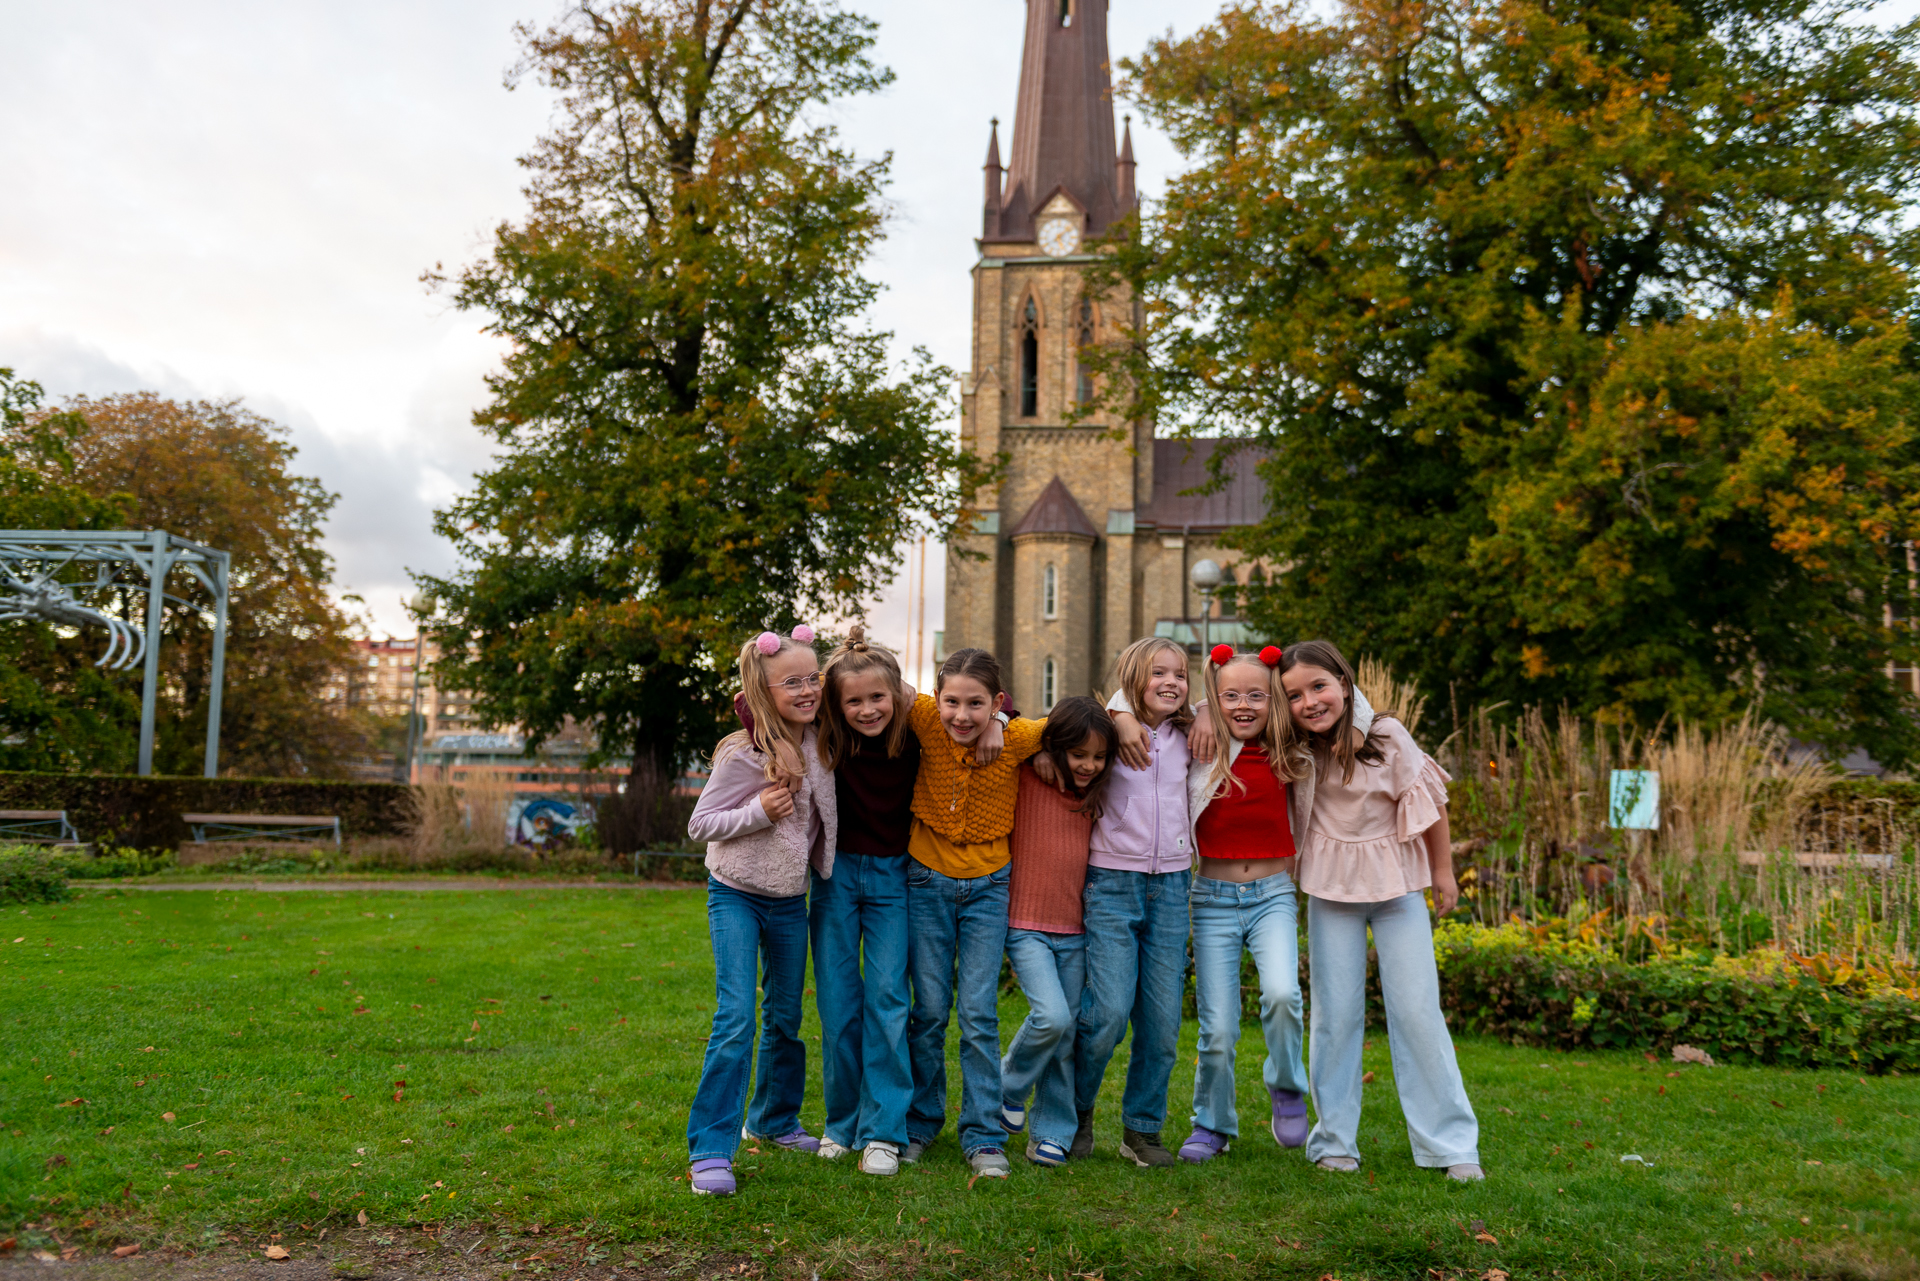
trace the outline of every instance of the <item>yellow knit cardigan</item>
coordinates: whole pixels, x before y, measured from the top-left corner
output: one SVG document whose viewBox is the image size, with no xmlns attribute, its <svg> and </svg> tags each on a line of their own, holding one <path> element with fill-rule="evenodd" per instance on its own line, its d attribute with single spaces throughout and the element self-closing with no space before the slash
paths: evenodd
<svg viewBox="0 0 1920 1281">
<path fill-rule="evenodd" d="M 923 746 L 912 805 L 912 814 L 949 841 L 965 845 L 985 843 L 1005 838 L 1012 832 L 1020 765 L 1039 752 L 1044 720 L 1014 718 L 1005 726 L 1003 751 L 991 766 L 976 765 L 973 746 L 956 743 L 941 724 L 935 697 L 924 693 L 917 695 L 910 714 L 910 725 Z"/>
</svg>

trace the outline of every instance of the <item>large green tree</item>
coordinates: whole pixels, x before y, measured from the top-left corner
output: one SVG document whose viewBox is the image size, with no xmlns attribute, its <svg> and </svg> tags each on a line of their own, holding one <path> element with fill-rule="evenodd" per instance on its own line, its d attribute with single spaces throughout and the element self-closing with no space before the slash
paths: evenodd
<svg viewBox="0 0 1920 1281">
<path fill-rule="evenodd" d="M 422 580 L 447 610 L 433 630 L 444 651 L 439 680 L 477 691 L 488 719 L 525 726 L 536 742 L 574 719 L 594 727 L 608 753 L 632 752 L 635 775 L 657 781 L 711 741 L 731 653 L 752 631 L 858 609 L 860 597 L 888 579 L 894 544 L 968 500 L 966 463 L 943 430 L 948 373 L 920 358 L 904 371 L 889 366 L 885 336 L 860 324 L 876 288 L 862 270 L 882 231 L 884 161 L 855 158 L 827 124 L 834 101 L 881 87 L 891 77 L 869 60 L 873 25 L 825 0 L 638 0 L 572 5 L 552 27 L 523 30 L 522 74 L 557 91 L 556 123 L 528 157 L 527 216 L 498 230 L 492 253 L 450 282 L 458 306 L 480 313 L 511 348 L 476 421 L 500 443 L 499 461 L 437 519 L 468 563 L 458 574 Z"/>
<path fill-rule="evenodd" d="M 1185 427 L 1239 432 L 1269 452 L 1272 514 L 1241 543 L 1283 568 L 1249 605 L 1279 635 L 1326 634 L 1462 697 L 1559 704 L 1648 725 L 1669 714 L 1711 721 L 1752 700 L 1805 737 L 1906 762 L 1920 749 L 1911 701 L 1884 674 L 1915 659 L 1914 633 L 1886 621 L 1909 614 L 1916 481 L 1912 198 L 1919 161 L 1917 28 L 1876 29 L 1855 0 L 1816 6 L 1793 0 L 1349 0 L 1330 11 L 1306 4 L 1233 6 L 1192 38 L 1159 40 L 1128 68 L 1130 91 L 1192 162 L 1116 259 L 1146 300 L 1146 326 L 1125 364 L 1137 412 Z"/>
</svg>

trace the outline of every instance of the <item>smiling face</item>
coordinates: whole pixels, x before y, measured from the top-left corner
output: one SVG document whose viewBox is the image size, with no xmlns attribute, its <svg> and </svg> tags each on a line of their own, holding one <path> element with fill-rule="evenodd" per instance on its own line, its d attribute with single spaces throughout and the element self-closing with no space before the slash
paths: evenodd
<svg viewBox="0 0 1920 1281">
<path fill-rule="evenodd" d="M 864 737 L 877 737 L 885 732 L 891 723 L 895 712 L 892 683 L 885 669 L 875 666 L 860 672 L 840 677 L 836 680 L 838 706 L 848 725 Z"/>
<path fill-rule="evenodd" d="M 785 721 L 793 725 L 810 725 L 817 715 L 822 699 L 817 657 L 809 646 L 796 645 L 766 659 L 765 664 L 769 692 L 775 711 Z"/>
<path fill-rule="evenodd" d="M 1078 744 L 1068 749 L 1067 758 L 1075 789 L 1082 792 L 1096 780 L 1105 768 L 1110 748 L 1105 736 L 1091 733 Z"/>
<path fill-rule="evenodd" d="M 1293 721 L 1301 729 L 1311 734 L 1327 734 L 1336 727 L 1346 707 L 1347 689 L 1341 677 L 1325 668 L 1302 663 L 1296 665 L 1283 674 L 1282 681 Z"/>
<path fill-rule="evenodd" d="M 1219 671 L 1216 678 L 1217 700 L 1230 734 L 1236 741 L 1247 742 L 1259 737 L 1266 729 L 1272 701 L 1268 669 L 1256 660 L 1246 661 L 1235 660 Z"/>
<path fill-rule="evenodd" d="M 1145 694 L 1137 715 L 1150 726 L 1157 726 L 1187 706 L 1190 685 L 1185 653 L 1167 645 L 1155 651 L 1150 660 L 1145 683 Z"/>
<path fill-rule="evenodd" d="M 995 697 L 982 682 L 972 677 L 957 674 L 946 677 L 937 694 L 938 713 L 944 727 L 954 741 L 964 745 L 972 744 L 984 730 L 994 711 Z"/>
</svg>

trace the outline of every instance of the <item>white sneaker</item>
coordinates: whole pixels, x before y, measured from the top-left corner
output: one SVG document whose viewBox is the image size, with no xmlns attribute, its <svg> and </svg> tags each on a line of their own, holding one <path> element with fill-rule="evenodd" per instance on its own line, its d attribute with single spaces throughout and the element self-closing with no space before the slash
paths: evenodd
<svg viewBox="0 0 1920 1281">
<path fill-rule="evenodd" d="M 850 1149 L 828 1138 L 823 1137 L 820 1142 L 818 1154 L 822 1159 L 834 1160 L 848 1154 Z"/>
<path fill-rule="evenodd" d="M 1328 1156 L 1319 1159 L 1316 1163 L 1319 1168 L 1340 1172 L 1353 1172 L 1359 1170 L 1359 1161 L 1351 1156 Z"/>
<path fill-rule="evenodd" d="M 1460 1163 L 1446 1167 L 1446 1177 L 1451 1180 L 1466 1182 L 1485 1180 L 1485 1173 L 1480 1165 L 1473 1163 Z"/>
<path fill-rule="evenodd" d="M 889 1176 L 896 1174 L 899 1168 L 899 1149 L 892 1142 L 873 1140 L 863 1149 L 857 1166 L 861 1172 L 872 1175 Z"/>
</svg>

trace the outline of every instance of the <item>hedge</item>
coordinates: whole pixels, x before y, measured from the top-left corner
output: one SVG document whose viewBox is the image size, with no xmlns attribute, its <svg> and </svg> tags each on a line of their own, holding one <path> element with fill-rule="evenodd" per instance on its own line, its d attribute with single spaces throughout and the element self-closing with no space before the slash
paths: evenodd
<svg viewBox="0 0 1920 1281">
<path fill-rule="evenodd" d="M 68 869 L 60 857 L 45 849 L 32 847 L 0 847 L 0 902 L 58 902 L 70 899 L 72 894 L 67 882 Z"/>
<path fill-rule="evenodd" d="M 404 784 L 236 778 L 199 778 L 0 772 L 0 809 L 65 810 L 84 842 L 144 849 L 175 848 L 192 836 L 180 815 L 187 813 L 222 813 L 339 815 L 344 837 L 394 836 L 404 834 L 412 811 L 410 789 Z"/>
</svg>

